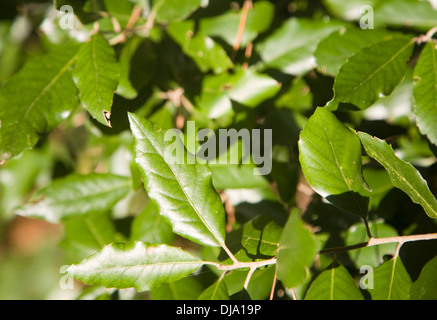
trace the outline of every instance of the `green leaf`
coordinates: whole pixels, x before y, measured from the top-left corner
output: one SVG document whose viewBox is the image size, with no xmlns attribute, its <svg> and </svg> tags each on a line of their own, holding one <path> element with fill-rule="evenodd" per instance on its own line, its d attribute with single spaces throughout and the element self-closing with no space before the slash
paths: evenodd
<svg viewBox="0 0 437 320">
<path fill-rule="evenodd" d="M 178 0 L 153 0 L 153 5 L 152 10 L 156 10 L 156 20 L 161 23 L 166 23 L 174 21 L 182 21 L 199 8 L 201 4 L 202 0 L 186 0 L 182 1 Z"/>
<path fill-rule="evenodd" d="M 203 287 L 200 283 L 196 277 L 189 276 L 181 279 L 174 282 L 169 283 L 165 283 L 156 288 L 152 290 L 150 296 L 152 300 L 196 300 L 201 293 L 203 289 Z"/>
<path fill-rule="evenodd" d="M 411 285 L 410 290 L 410 300 L 437 300 L 437 256 L 428 262 L 423 268 L 417 280 Z"/>
<path fill-rule="evenodd" d="M 200 161 L 183 147 L 183 142 L 176 137 L 176 141 L 165 141 L 165 133 L 161 131 L 156 131 L 153 123 L 129 112 L 129 119 L 134 138 L 136 161 L 143 175 L 145 188 L 150 198 L 156 201 L 160 208 L 161 213 L 172 225 L 174 232 L 200 244 L 219 246 L 224 244 L 225 224 L 224 209 L 220 198 L 213 187 L 210 170 L 204 161 Z M 183 149 L 183 159 L 177 159 L 167 150 L 174 147 Z"/>
<path fill-rule="evenodd" d="M 233 65 L 225 50 L 211 38 L 200 32 L 196 32 L 194 35 L 194 21 L 186 21 L 182 22 L 173 22 L 167 29 L 167 31 L 172 38 L 181 46 L 184 53 L 193 59 L 203 73 L 212 69 L 216 73 L 220 73 L 232 67 Z"/>
<path fill-rule="evenodd" d="M 223 277 L 221 277 L 210 286 L 202 292 L 202 293 L 198 298 L 198 300 L 230 300 L 227 287 Z"/>
<path fill-rule="evenodd" d="M 415 80 L 414 85 L 414 110 L 417 120 L 417 124 L 422 134 L 427 135 L 430 141 L 436 145 L 437 145 L 437 66 L 437 50 L 433 42 L 429 42 L 423 49 L 418 62 L 415 68 L 414 75 Z"/>
<path fill-rule="evenodd" d="M 374 289 L 367 288 L 373 300 L 408 300 L 410 287 L 412 283 L 411 279 L 402 262 L 399 257 L 395 257 L 374 270 Z"/>
<path fill-rule="evenodd" d="M 255 165 L 243 164 L 240 165 L 236 164 L 209 164 L 210 169 L 212 173 L 213 184 L 215 188 L 220 190 L 229 189 L 252 188 L 259 188 L 268 187 L 269 183 L 267 179 L 263 175 L 254 175 L 254 170 L 257 170 Z"/>
<path fill-rule="evenodd" d="M 361 173 L 361 145 L 359 140 L 353 132 L 347 128 L 329 111 L 325 108 L 319 107 L 309 119 L 300 135 L 299 144 L 299 158 L 304 175 L 312 187 L 321 195 L 335 205 L 349 212 L 365 217 L 367 214 L 370 191 Z"/>
<path fill-rule="evenodd" d="M 71 110 L 78 106 L 77 91 L 73 83 L 70 69 L 75 60 L 77 46 L 64 46 L 45 55 L 30 59 L 19 72 L 10 78 L 0 90 L 0 160 L 11 158 L 34 146 L 40 137 L 50 132 L 70 115 Z"/>
<path fill-rule="evenodd" d="M 293 210 L 284 229 L 280 240 L 278 253 L 277 256 L 277 278 L 288 288 L 292 288 L 297 286 L 303 282 L 309 275 L 309 269 L 313 263 L 316 252 L 316 243 L 311 233 L 304 225 L 304 224 L 300 218 L 298 210 Z"/>
<path fill-rule="evenodd" d="M 136 242 L 132 243 L 114 243 L 105 247 L 103 250 L 93 255 L 76 265 L 74 264 L 67 269 L 68 274 L 87 284 L 93 284 L 102 285 L 106 287 L 125 288 L 133 287 L 140 291 L 146 291 L 158 286 L 163 283 L 173 282 L 190 274 L 202 266 L 203 263 L 189 253 L 179 248 L 162 245 L 152 245 L 141 242 Z"/>
<path fill-rule="evenodd" d="M 354 20 L 358 20 L 363 14 L 360 9 L 361 7 L 366 5 L 368 6 L 375 7 L 375 4 L 379 1 L 373 0 L 350 0 L 346 1 L 340 0 L 324 0 L 323 3 L 331 13 L 340 18 L 349 21 Z"/>
<path fill-rule="evenodd" d="M 368 155 L 380 163 L 387 171 L 390 177 L 392 184 L 406 193 L 411 198 L 413 202 L 421 205 L 429 217 L 437 219 L 437 201 L 436 199 L 429 189 L 427 183 L 416 169 L 410 164 L 398 158 L 395 154 L 393 149 L 384 141 L 369 135 L 363 132 L 359 132 L 358 135 Z"/>
<path fill-rule="evenodd" d="M 356 267 L 359 268 L 364 265 L 369 265 L 376 268 L 384 262 L 384 255 L 393 255 L 396 253 L 397 245 L 396 243 L 389 243 L 376 246 L 366 247 L 354 250 L 348 252 L 350 259 L 354 262 Z M 366 226 L 361 222 L 350 227 L 347 232 L 345 239 L 345 245 L 353 245 L 359 243 L 365 242 L 369 240 L 367 233 Z M 379 221 L 377 222 L 370 222 L 369 227 L 373 238 L 392 237 L 398 236 L 397 231 L 389 225 Z"/>
<path fill-rule="evenodd" d="M 171 226 L 165 219 L 164 217 L 160 215 L 159 209 L 156 204 L 150 201 L 145 208 L 139 215 L 135 217 L 132 223 L 130 237 L 131 241 L 136 240 L 151 243 L 159 243 L 170 244 L 174 237 Z"/>
<path fill-rule="evenodd" d="M 103 111 L 111 112 L 111 105 L 112 107 L 114 93 L 118 86 L 119 72 L 119 66 L 116 60 L 114 51 L 107 41 L 102 35 L 97 33 L 91 37 L 89 41 L 82 44 L 77 54 L 77 59 L 75 68 L 73 72 L 73 77 L 76 85 L 79 90 L 80 100 L 83 105 L 94 118 L 103 124 L 110 126 L 105 117 Z"/>
<path fill-rule="evenodd" d="M 385 40 L 392 39 L 394 35 L 382 30 L 368 30 L 347 28 L 343 28 L 334 32 L 320 42 L 315 52 L 315 56 L 318 68 L 324 73 L 334 76 L 337 75 L 342 66 L 350 57 L 363 48 L 372 44 L 373 43 Z"/>
<path fill-rule="evenodd" d="M 437 11 L 431 6 L 430 1 L 402 0 L 390 0 L 378 3 L 378 5 L 374 11 L 374 19 L 375 27 L 389 26 L 396 27 L 402 27 L 413 28 L 421 31 L 425 31 L 430 29 L 437 25 Z"/>
<path fill-rule="evenodd" d="M 226 242 L 230 250 L 235 253 L 235 257 L 240 261 L 253 261 L 255 260 L 272 258 L 276 255 L 283 228 L 270 216 L 266 214 L 261 214 L 249 221 L 239 228 L 230 232 L 226 238 Z"/>
<path fill-rule="evenodd" d="M 257 45 L 256 49 L 264 62 L 266 67 L 276 68 L 285 73 L 296 75 L 305 73 L 315 67 L 315 62 L 314 53 L 318 44 L 322 39 L 341 27 L 340 24 L 332 22 L 324 22 L 320 20 L 311 20 L 300 18 L 291 18 L 283 23 L 280 27 L 275 30 L 273 34 Z"/>
<path fill-rule="evenodd" d="M 226 41 L 230 46 L 234 46 L 237 39 L 237 35 L 239 28 L 241 18 L 242 10 L 237 11 L 231 10 L 221 15 L 205 18 L 200 21 L 199 29 L 206 34 L 212 37 L 219 37 Z M 261 33 L 267 30 L 273 20 L 274 14 L 274 5 L 266 1 L 258 1 L 253 4 L 253 8 L 248 11 L 244 31 L 241 40 L 240 47 L 245 47 L 250 42 L 254 40 Z"/>
<path fill-rule="evenodd" d="M 311 285 L 305 297 L 305 300 L 362 300 L 364 299 L 354 280 L 347 270 L 342 265 L 338 265 L 332 267 L 329 269 L 322 272 L 314 281 Z"/>
<path fill-rule="evenodd" d="M 246 70 L 239 69 L 233 74 L 228 74 L 224 73 L 217 75 L 204 77 L 202 93 L 197 103 L 206 111 L 210 119 L 218 118 L 232 110 L 232 100 L 249 107 L 255 107 L 262 102 L 274 96 L 280 89 L 280 84 L 275 80 L 269 76 L 257 72 L 250 69 Z"/>
<path fill-rule="evenodd" d="M 351 104 L 361 110 L 365 109 L 372 105 L 377 99 L 389 95 L 400 82 L 403 78 L 408 68 L 407 62 L 411 55 L 414 47 L 414 41 L 410 37 L 405 38 L 397 38 L 385 41 L 378 42 L 364 48 L 348 59 L 348 60 L 341 68 L 335 79 L 334 90 L 334 97 L 326 106 L 332 111 L 345 108 L 350 108 Z"/>
<path fill-rule="evenodd" d="M 73 262 L 79 261 L 102 249 L 105 246 L 115 241 L 116 239 L 116 231 L 108 212 L 104 212 L 97 214 L 70 218 L 65 220 L 64 227 L 65 237 L 61 244 L 67 255 Z"/>
<path fill-rule="evenodd" d="M 120 200 L 127 195 L 131 187 L 131 182 L 129 178 L 108 174 L 93 174 L 83 175 L 74 174 L 54 181 L 48 186 L 38 191 L 33 197 L 33 202 L 25 205 L 17 209 L 16 213 L 23 216 L 42 218 L 50 222 L 56 223 L 66 217 L 75 216 L 106 211 L 110 209 Z"/>
</svg>

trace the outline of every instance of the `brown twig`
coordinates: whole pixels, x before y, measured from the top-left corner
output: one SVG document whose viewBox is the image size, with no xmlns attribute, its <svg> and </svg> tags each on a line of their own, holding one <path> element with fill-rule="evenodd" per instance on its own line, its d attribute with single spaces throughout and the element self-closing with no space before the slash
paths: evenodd
<svg viewBox="0 0 437 320">
<path fill-rule="evenodd" d="M 327 254 L 332 253 L 337 254 L 348 251 L 378 245 L 390 243 L 397 243 L 401 246 L 407 242 L 421 241 L 430 240 L 437 240 L 437 232 L 432 234 L 423 234 L 403 236 L 392 237 L 382 238 L 370 238 L 368 242 L 358 243 L 358 244 L 342 247 L 329 248 L 321 250 L 318 254 Z"/>
<path fill-rule="evenodd" d="M 110 40 L 109 41 L 109 42 L 111 46 L 115 45 L 119 43 L 122 43 L 126 41 L 127 37 L 132 31 L 135 25 L 135 24 L 141 15 L 142 11 L 141 7 L 137 5 L 135 5 L 133 9 L 127 24 L 124 30 L 122 30 L 120 34 Z"/>
<path fill-rule="evenodd" d="M 245 0 L 242 10 L 241 15 L 239 26 L 238 28 L 236 40 L 233 46 L 233 49 L 232 60 L 234 60 L 237 52 L 239 50 L 244 33 L 248 13 L 250 9 L 252 9 L 253 5 L 252 0 Z"/>
</svg>

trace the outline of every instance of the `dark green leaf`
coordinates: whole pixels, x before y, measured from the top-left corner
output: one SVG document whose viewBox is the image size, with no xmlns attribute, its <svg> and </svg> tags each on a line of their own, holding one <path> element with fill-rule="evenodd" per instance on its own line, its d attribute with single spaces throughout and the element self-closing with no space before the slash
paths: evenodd
<svg viewBox="0 0 437 320">
<path fill-rule="evenodd" d="M 78 106 L 77 91 L 73 83 L 70 69 L 75 61 L 76 46 L 65 46 L 45 55 L 29 60 L 19 72 L 10 78 L 0 90 L 0 160 L 9 158 L 18 155 L 25 150 L 33 147 L 41 135 L 49 133 L 65 119 L 69 116 L 71 110 Z"/>
<path fill-rule="evenodd" d="M 418 279 L 411 285 L 410 290 L 410 299 L 415 300 L 437 300 L 437 257 L 434 257 L 424 266 L 420 274 Z"/>
</svg>

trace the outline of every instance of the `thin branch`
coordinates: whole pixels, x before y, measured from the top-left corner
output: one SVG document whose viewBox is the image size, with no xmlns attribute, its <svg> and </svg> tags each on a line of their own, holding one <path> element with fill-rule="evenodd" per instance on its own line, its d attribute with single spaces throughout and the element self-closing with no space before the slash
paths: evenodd
<svg viewBox="0 0 437 320">
<path fill-rule="evenodd" d="M 243 288 L 247 291 L 248 286 L 251 278 L 256 269 L 256 267 L 251 267 L 249 270 L 249 271 L 245 280 L 245 282 L 243 286 Z"/>
<path fill-rule="evenodd" d="M 276 258 L 272 258 L 272 259 L 250 262 L 241 262 L 237 261 L 230 265 L 223 265 L 215 262 L 209 261 L 204 261 L 203 263 L 207 265 L 211 265 L 216 267 L 217 269 L 227 271 L 238 269 L 247 268 L 252 269 L 256 269 L 260 267 L 269 265 L 276 264 Z"/>
<path fill-rule="evenodd" d="M 239 50 L 244 33 L 246 23 L 247 19 L 248 11 L 253 7 L 252 0 L 245 0 L 242 10 L 239 26 L 238 28 L 236 40 L 233 46 L 233 53 L 232 60 L 234 60 L 237 51 Z"/>
<path fill-rule="evenodd" d="M 420 35 L 417 37 L 415 39 L 418 44 L 431 41 L 435 33 L 437 33 L 437 26 L 436 26 L 432 28 L 424 35 Z"/>
<path fill-rule="evenodd" d="M 341 253 L 347 251 L 378 245 L 390 243 L 398 243 L 402 245 L 407 242 L 421 241 L 428 240 L 437 240 L 437 233 L 431 234 L 425 234 L 402 236 L 382 238 L 370 238 L 368 242 L 359 243 L 357 244 L 343 247 L 329 248 L 321 250 L 318 254 Z"/>
<path fill-rule="evenodd" d="M 271 300 L 273 300 L 275 288 L 276 288 L 277 276 L 276 272 L 275 271 L 273 282 L 272 287 L 269 298 Z"/>
</svg>

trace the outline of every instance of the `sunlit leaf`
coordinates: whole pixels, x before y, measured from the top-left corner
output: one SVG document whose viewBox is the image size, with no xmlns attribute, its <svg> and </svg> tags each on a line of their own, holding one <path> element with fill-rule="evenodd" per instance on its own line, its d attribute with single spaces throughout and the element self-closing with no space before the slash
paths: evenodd
<svg viewBox="0 0 437 320">
<path fill-rule="evenodd" d="M 363 132 L 359 132 L 358 135 L 368 155 L 380 163 L 387 171 L 394 186 L 400 189 L 410 196 L 413 202 L 421 205 L 429 217 L 436 219 L 437 217 L 437 200 L 429 189 L 427 183 L 423 178 L 417 169 L 414 168 L 411 164 L 404 161 L 397 157 L 391 147 L 385 141 L 369 135 Z"/>
<path fill-rule="evenodd" d="M 347 128 L 329 111 L 325 108 L 317 108 L 315 112 L 306 124 L 300 136 L 299 142 L 300 162 L 306 178 L 313 188 L 321 195 L 334 204 L 347 211 L 362 216 L 366 216 L 368 208 L 368 196 L 370 195 L 369 188 L 364 180 L 361 171 L 361 145 L 355 134 Z"/>
<path fill-rule="evenodd" d="M 80 263 L 70 266 L 67 272 L 79 280 L 89 284 L 98 284 L 107 287 L 126 288 L 133 287 L 141 291 L 149 290 L 163 283 L 173 282 L 188 275 L 198 269 L 203 263 L 189 253 L 179 248 L 172 247 L 165 245 L 151 245 L 141 242 L 135 242 L 133 243 L 114 243 L 105 247 L 103 250 L 91 256 Z"/>
<path fill-rule="evenodd" d="M 165 132 L 156 129 L 153 123 L 134 114 L 128 114 L 135 142 L 135 149 L 136 161 L 142 173 L 146 190 L 149 196 L 156 201 L 163 216 L 167 218 L 172 225 L 174 232 L 202 244 L 217 246 L 224 244 L 224 210 L 221 200 L 212 185 L 211 173 L 206 163 L 200 163 L 198 159 L 184 149 L 184 159 L 177 159 L 170 153 L 166 151 L 172 143 L 183 143 L 179 140 L 173 141 L 165 141 Z"/>
</svg>

